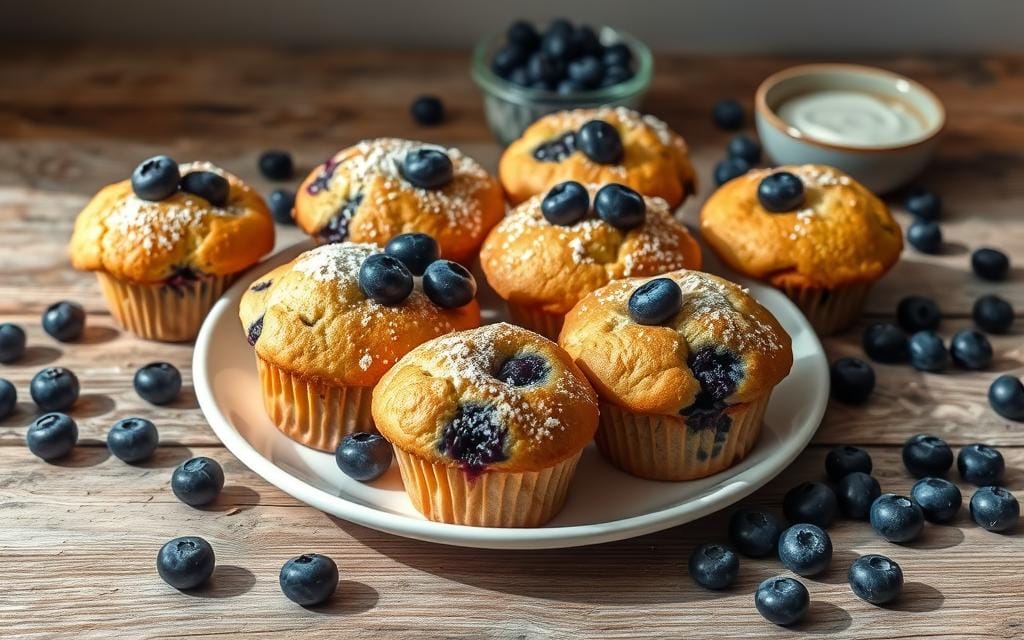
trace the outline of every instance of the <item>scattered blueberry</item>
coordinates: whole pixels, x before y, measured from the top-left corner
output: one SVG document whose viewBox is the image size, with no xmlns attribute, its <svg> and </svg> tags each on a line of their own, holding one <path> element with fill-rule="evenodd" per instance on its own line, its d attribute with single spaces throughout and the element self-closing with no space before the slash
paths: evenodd
<svg viewBox="0 0 1024 640">
<path fill-rule="evenodd" d="M 739 553 L 752 558 L 760 558 L 770 555 L 775 551 L 782 529 L 779 520 L 769 512 L 754 508 L 742 508 L 732 514 L 729 525 L 729 535 L 731 543 Z"/>
<path fill-rule="evenodd" d="M 145 365 L 136 371 L 133 382 L 136 393 L 143 399 L 153 404 L 160 405 L 169 403 L 176 399 L 181 391 L 182 383 L 181 375 L 177 368 L 167 362 L 156 362 Z"/>
<path fill-rule="evenodd" d="M 937 254 L 941 250 L 943 238 L 940 226 L 935 222 L 921 219 L 917 219 L 910 226 L 906 234 L 908 242 L 921 253 L 930 254 Z"/>
<path fill-rule="evenodd" d="M 909 339 L 909 360 L 912 368 L 922 371 L 936 373 L 942 372 L 947 368 L 949 361 L 949 353 L 941 337 L 933 331 L 923 330 L 912 334 Z"/>
<path fill-rule="evenodd" d="M 519 47 L 525 50 L 532 50 L 538 47 L 540 43 L 540 36 L 532 24 L 525 21 L 520 20 L 514 22 L 507 27 L 506 36 L 508 43 Z"/>
<path fill-rule="evenodd" d="M 49 461 L 61 458 L 69 454 L 76 444 L 78 439 L 78 428 L 76 422 L 66 414 L 54 412 L 45 414 L 34 420 L 27 430 L 26 439 L 29 450 L 39 458 Z"/>
<path fill-rule="evenodd" d="M 396 257 L 383 253 L 369 255 L 360 266 L 358 278 L 359 287 L 364 296 L 382 305 L 393 306 L 400 304 L 406 300 L 413 290 L 414 284 L 413 276 L 407 267 Z"/>
<path fill-rule="evenodd" d="M 908 296 L 901 299 L 897 306 L 897 321 L 904 330 L 910 333 L 925 330 L 936 330 L 941 322 L 941 310 L 935 301 L 929 298 L 921 296 Z"/>
<path fill-rule="evenodd" d="M 17 394 L 16 389 L 12 383 L 5 379 L 0 378 L 0 420 L 3 420 L 13 413 L 16 407 L 17 399 Z"/>
<path fill-rule="evenodd" d="M 590 199 L 588 191 L 580 183 L 573 181 L 566 181 L 558 184 L 551 188 L 542 201 L 541 206 L 542 213 L 546 220 L 555 225 L 570 226 L 586 218 L 590 205 Z"/>
<path fill-rule="evenodd" d="M 601 219 L 620 230 L 627 231 L 644 224 L 646 217 L 646 204 L 642 196 L 632 189 L 623 185 L 614 183 L 603 186 L 596 194 L 594 200 L 594 210 Z"/>
<path fill-rule="evenodd" d="M 717 163 L 714 169 L 714 179 L 717 186 L 720 186 L 728 181 L 745 174 L 750 171 L 751 165 L 746 161 L 741 158 L 729 157 Z"/>
<path fill-rule="evenodd" d="M 628 302 L 628 308 L 630 316 L 637 324 L 648 325 L 659 325 L 663 324 L 676 315 L 682 309 L 682 292 L 680 286 L 673 280 L 669 278 L 655 278 L 639 286 L 631 295 Z"/>
<path fill-rule="evenodd" d="M 875 532 L 890 542 L 908 542 L 916 538 L 922 531 L 924 524 L 924 516 L 921 508 L 908 497 L 891 494 L 883 494 L 875 500 L 871 507 L 870 514 L 870 523 Z"/>
<path fill-rule="evenodd" d="M 1001 453 L 996 449 L 983 444 L 974 443 L 966 446 L 961 449 L 957 457 L 957 467 L 962 480 L 978 486 L 996 485 L 1002 478 L 1005 470 L 1005 462 Z"/>
<path fill-rule="evenodd" d="M 143 418 L 131 417 L 117 421 L 109 430 L 107 436 L 107 447 L 116 457 L 125 462 L 132 463 L 139 462 L 149 459 L 156 450 L 159 440 L 158 431 L 152 422 Z"/>
<path fill-rule="evenodd" d="M 447 260 L 437 260 L 429 265 L 424 273 L 422 283 L 424 292 L 431 301 L 439 307 L 448 309 L 461 307 L 472 301 L 476 295 L 477 287 L 474 277 L 463 265 Z"/>
<path fill-rule="evenodd" d="M 424 95 L 416 98 L 412 103 L 410 107 L 410 113 L 414 121 L 418 124 L 424 126 L 434 126 L 439 124 L 444 120 L 445 112 L 443 103 L 440 98 L 432 95 Z"/>
<path fill-rule="evenodd" d="M 807 576 L 817 575 L 827 570 L 832 558 L 833 548 L 830 536 L 821 528 L 811 523 L 799 523 L 788 528 L 781 534 L 778 544 L 778 556 L 783 565 L 798 575 Z"/>
<path fill-rule="evenodd" d="M 846 357 L 838 359 L 832 364 L 830 372 L 831 382 L 831 393 L 833 397 L 847 404 L 860 404 L 866 401 L 875 387 L 875 373 L 869 364 L 857 358 Z"/>
<path fill-rule="evenodd" d="M 213 574 L 215 567 L 215 555 L 211 546 L 205 539 L 195 536 L 187 536 L 173 539 L 164 544 L 159 551 L 157 559 L 157 569 L 160 576 L 168 585 L 180 590 L 192 589 L 205 583 Z"/>
<path fill-rule="evenodd" d="M 616 164 L 622 159 L 624 152 L 622 141 L 619 132 L 615 127 L 602 120 L 592 120 L 581 126 L 577 135 L 577 145 L 591 161 L 601 164 Z"/>
<path fill-rule="evenodd" d="M 339 573 L 336 563 L 329 557 L 319 554 L 304 554 L 289 560 L 283 565 L 279 575 L 279 584 L 282 591 L 290 600 L 302 606 L 311 606 L 323 603 L 334 593 L 338 585 Z"/>
<path fill-rule="evenodd" d="M 921 189 L 917 189 L 912 192 L 905 201 L 905 207 L 910 213 L 918 218 L 929 221 L 937 220 L 941 213 L 942 203 L 940 196 L 935 193 Z"/>
<path fill-rule="evenodd" d="M 340 470 L 350 477 L 361 482 L 369 482 L 377 479 L 387 471 L 392 463 L 393 453 L 391 445 L 379 434 L 364 432 L 354 432 L 343 437 L 336 450 L 335 457 L 336 463 Z"/>
<path fill-rule="evenodd" d="M 863 348 L 868 357 L 878 362 L 887 363 L 898 363 L 906 360 L 908 356 L 908 338 L 901 328 L 891 323 L 876 323 L 869 326 L 863 334 L 862 343 Z"/>
<path fill-rule="evenodd" d="M 505 383 L 514 386 L 521 387 L 536 384 L 546 379 L 550 371 L 550 366 L 544 357 L 536 354 L 521 354 L 506 359 L 501 365 L 495 377 Z"/>
<path fill-rule="evenodd" d="M 133 172 L 131 178 L 132 189 L 136 196 L 146 201 L 157 201 L 165 199 L 173 195 L 178 191 L 180 178 L 178 164 L 168 156 L 155 156 L 140 163 Z"/>
<path fill-rule="evenodd" d="M 291 154 L 285 151 L 279 150 L 266 150 L 259 156 L 258 163 L 259 169 L 262 175 L 268 179 L 273 180 L 282 181 L 292 179 L 294 172 L 294 166 Z"/>
<path fill-rule="evenodd" d="M 295 192 L 283 189 L 279 189 L 272 192 L 268 199 L 269 208 L 275 221 L 280 224 L 294 225 L 293 211 L 295 202 Z"/>
<path fill-rule="evenodd" d="M 984 334 L 970 329 L 964 329 L 957 332 L 953 337 L 950 344 L 950 352 L 953 362 L 959 367 L 970 370 L 983 370 L 988 368 L 991 363 L 993 356 L 992 346 Z"/>
<path fill-rule="evenodd" d="M 400 234 L 392 238 L 385 246 L 385 253 L 397 259 L 415 276 L 422 276 L 429 265 L 440 258 L 440 249 L 436 240 L 428 234 L 412 232 Z"/>
<path fill-rule="evenodd" d="M 1014 321 L 1014 311 L 1011 304 L 999 296 L 988 294 L 978 298 L 972 307 L 972 317 L 975 323 L 985 331 L 994 334 L 1003 334 L 1008 332 Z"/>
<path fill-rule="evenodd" d="M 745 117 L 744 108 L 739 102 L 733 99 L 724 99 L 715 103 L 713 107 L 712 114 L 714 123 L 718 128 L 726 130 L 736 130 L 742 127 Z"/>
<path fill-rule="evenodd" d="M 953 483 L 943 478 L 927 477 L 919 480 L 914 484 L 911 490 L 911 499 L 921 507 L 925 520 L 935 523 L 946 523 L 952 521 L 958 513 L 962 503 L 962 497 L 959 488 Z"/>
<path fill-rule="evenodd" d="M 59 341 L 64 342 L 74 341 L 80 337 L 85 327 L 86 315 L 84 308 L 80 304 L 69 301 L 61 301 L 48 306 L 42 316 L 42 326 L 45 332 Z"/>
<path fill-rule="evenodd" d="M 804 482 L 789 490 L 785 495 L 783 505 L 783 512 L 792 523 L 810 523 L 826 529 L 834 522 L 838 508 L 837 498 L 833 489 L 826 484 L 819 482 Z"/>
<path fill-rule="evenodd" d="M 417 187 L 425 189 L 438 189 L 450 183 L 454 176 L 454 168 L 451 160 L 447 154 L 441 150 L 430 148 L 420 148 L 408 152 L 403 160 L 401 173 L 406 180 Z"/>
<path fill-rule="evenodd" d="M 860 471 L 855 471 L 844 476 L 838 481 L 835 491 L 839 508 L 843 515 L 849 518 L 863 520 L 869 517 L 871 505 L 882 493 L 877 479 L 867 473 Z"/>
<path fill-rule="evenodd" d="M 72 407 L 79 397 L 80 387 L 79 382 L 74 373 L 64 367 L 50 367 L 42 370 L 35 375 L 30 384 L 30 394 L 33 400 L 43 412 L 61 412 L 66 411 Z"/>
<path fill-rule="evenodd" d="M 739 158 L 751 164 L 757 164 L 761 158 L 762 149 L 760 143 L 745 134 L 739 134 L 730 139 L 727 148 L 728 157 Z"/>
<path fill-rule="evenodd" d="M 178 499 L 188 505 L 196 507 L 208 504 L 215 500 L 223 488 L 225 480 L 223 469 L 216 461 L 207 457 L 196 457 L 182 463 L 174 470 L 171 480 L 171 487 L 174 494 Z"/>
<path fill-rule="evenodd" d="M 21 358 L 25 351 L 27 339 L 24 331 L 20 326 L 10 323 L 4 323 L 0 325 L 0 363 L 8 364 Z"/>
<path fill-rule="evenodd" d="M 825 457 L 825 467 L 827 476 L 834 482 L 853 472 L 863 472 L 869 475 L 873 467 L 872 460 L 868 452 L 861 448 L 849 445 L 841 445 L 832 448 Z"/>
<path fill-rule="evenodd" d="M 697 584 L 707 589 L 718 590 L 727 588 L 735 582 L 739 571 L 739 559 L 736 553 L 727 546 L 716 544 L 702 544 L 695 549 L 690 556 L 688 564 L 689 574 Z"/>
<path fill-rule="evenodd" d="M 930 476 L 939 477 L 944 476 L 952 465 L 954 456 L 952 450 L 944 440 L 928 434 L 917 434 L 906 441 L 902 450 L 902 460 L 909 473 L 916 478 L 921 478 Z"/>
<path fill-rule="evenodd" d="M 182 177 L 180 185 L 182 191 L 198 196 L 206 200 L 215 207 L 223 207 L 227 204 L 230 194 L 230 185 L 227 179 L 216 173 L 209 171 L 193 171 Z"/>
<path fill-rule="evenodd" d="M 998 377 L 991 385 L 988 392 L 988 398 L 991 406 L 1002 417 L 1017 421 L 1024 421 L 1024 385 L 1021 380 L 1011 375 L 1007 374 Z"/>
<path fill-rule="evenodd" d="M 785 626 L 794 624 L 804 619 L 809 608 L 809 594 L 805 586 L 797 580 L 789 577 L 772 577 L 761 582 L 755 594 L 755 605 L 759 613 L 767 620 L 777 625 Z"/>
<path fill-rule="evenodd" d="M 854 594 L 863 600 L 876 605 L 889 603 L 899 596 L 902 590 L 904 581 L 903 573 L 900 566 L 892 560 L 884 556 L 875 554 L 869 554 L 858 558 L 852 563 L 848 573 L 848 582 Z"/>
<path fill-rule="evenodd" d="M 567 67 L 567 71 L 568 79 L 585 90 L 597 88 L 601 83 L 603 79 L 605 68 L 599 59 L 593 56 L 584 56 L 570 61 Z"/>
<path fill-rule="evenodd" d="M 1017 524 L 1020 514 L 1020 508 L 1018 500 L 1008 491 L 1001 487 L 989 486 L 978 489 L 970 499 L 970 511 L 972 519 L 980 526 L 988 531 L 1001 532 L 1010 530 Z"/>
<path fill-rule="evenodd" d="M 976 275 L 986 280 L 993 281 L 1001 281 L 1005 279 L 1009 271 L 1009 259 L 1006 254 L 998 250 L 991 248 L 979 248 L 972 253 L 971 260 L 972 268 Z"/>
</svg>

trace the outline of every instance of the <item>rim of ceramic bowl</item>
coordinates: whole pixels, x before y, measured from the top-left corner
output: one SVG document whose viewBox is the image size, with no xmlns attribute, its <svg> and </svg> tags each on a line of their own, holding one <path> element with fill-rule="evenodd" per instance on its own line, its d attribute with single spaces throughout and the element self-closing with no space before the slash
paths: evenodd
<svg viewBox="0 0 1024 640">
<path fill-rule="evenodd" d="M 946 122 L 946 109 L 935 93 L 919 82 L 901 74 L 877 67 L 846 63 L 816 63 L 792 66 L 774 73 L 761 82 L 755 94 L 755 110 L 774 128 L 789 138 L 823 148 L 856 153 L 880 153 L 902 151 L 930 143 L 945 130 Z M 825 74 L 831 72 L 846 75 L 857 75 L 880 76 L 886 79 L 905 83 L 910 89 L 931 103 L 936 110 L 937 117 L 935 122 L 917 139 L 902 144 L 875 146 L 857 146 L 837 144 L 818 139 L 803 133 L 794 136 L 793 128 L 786 124 L 768 103 L 767 98 L 769 92 L 782 82 L 802 76 Z"/>
</svg>

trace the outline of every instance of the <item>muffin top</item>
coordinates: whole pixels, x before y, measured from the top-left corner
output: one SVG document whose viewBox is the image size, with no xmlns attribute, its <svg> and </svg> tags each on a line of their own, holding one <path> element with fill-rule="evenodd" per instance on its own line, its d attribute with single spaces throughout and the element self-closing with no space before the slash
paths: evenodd
<svg viewBox="0 0 1024 640">
<path fill-rule="evenodd" d="M 540 118 L 503 152 L 499 165 L 499 175 L 508 198 L 515 205 L 563 181 L 574 180 L 583 183 L 622 183 L 647 196 L 661 197 L 673 208 L 695 191 L 696 178 L 683 138 L 669 129 L 665 123 L 650 115 L 643 115 L 623 107 L 604 107 L 557 112 Z"/>
<path fill-rule="evenodd" d="M 471 474 L 490 470 L 519 472 L 543 470 L 575 455 L 592 439 L 597 427 L 598 413 L 595 393 L 569 356 L 554 343 L 521 327 L 500 323 L 448 335 L 424 343 L 402 358 L 381 380 L 373 394 L 372 411 L 377 428 L 394 446 L 430 462 L 463 468 Z"/>
<path fill-rule="evenodd" d="M 822 165 L 802 165 L 756 170 L 724 183 L 706 202 L 701 213 L 702 235 L 718 256 L 729 266 L 739 272 L 781 286 L 791 285 L 830 288 L 871 282 L 881 277 L 898 259 L 902 249 L 901 230 L 881 200 L 849 176 L 836 169 Z M 777 194 L 788 186 L 779 176 L 786 173 L 796 177 L 792 187 L 802 185 L 802 196 L 789 191 L 794 197 L 788 202 Z M 760 186 L 766 178 L 779 184 Z M 759 195 L 759 189 L 769 191 L 768 198 Z"/>
<path fill-rule="evenodd" d="M 480 165 L 457 149 L 393 138 L 382 138 L 362 142 L 340 151 L 310 173 L 297 192 L 294 213 L 298 226 L 321 242 L 351 241 L 384 244 L 395 235 L 410 232 L 425 232 L 439 242 L 443 257 L 463 262 L 472 255 L 486 234 L 504 215 L 504 203 L 500 185 Z"/>
<path fill-rule="evenodd" d="M 260 358 L 297 376 L 332 385 L 371 386 L 405 353 L 425 341 L 448 332 L 478 326 L 480 318 L 479 306 L 474 299 L 462 307 L 447 309 L 437 306 L 426 296 L 418 282 L 404 301 L 390 306 L 369 299 L 359 286 L 359 270 L 366 257 L 382 252 L 373 244 L 337 243 L 314 248 L 266 274 L 251 284 L 241 300 L 239 314 L 243 329 Z"/>
<path fill-rule="evenodd" d="M 148 200 L 137 196 L 129 179 L 105 187 L 93 197 L 77 218 L 70 244 L 71 263 L 76 269 L 105 272 L 120 279 L 140 284 L 164 284 L 178 279 L 193 280 L 205 275 L 224 276 L 242 271 L 256 262 L 274 247 L 274 226 L 270 213 L 261 197 L 235 176 L 207 162 L 191 162 L 177 167 L 183 180 L 193 173 L 209 172 L 227 180 L 226 202 L 219 207 L 203 197 L 171 185 L 172 193 L 159 200 Z"/>
<path fill-rule="evenodd" d="M 617 280 L 583 298 L 568 315 L 558 342 L 583 370 L 602 398 L 633 412 L 666 415 L 717 414 L 730 405 L 753 401 L 769 391 L 789 373 L 792 363 L 791 339 L 772 314 L 735 284 L 704 272 L 678 270 L 656 278 Z M 658 323 L 644 324 L 637 319 L 645 301 L 666 312 Z M 676 296 L 674 305 L 664 306 L 658 298 L 661 290 Z M 647 300 L 630 301 L 638 291 L 649 294 Z"/>
</svg>

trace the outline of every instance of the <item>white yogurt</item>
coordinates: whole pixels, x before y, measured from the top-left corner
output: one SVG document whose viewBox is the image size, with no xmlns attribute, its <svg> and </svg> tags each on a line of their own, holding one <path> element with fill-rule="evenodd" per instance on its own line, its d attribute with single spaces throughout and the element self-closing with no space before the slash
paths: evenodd
<svg viewBox="0 0 1024 640">
<path fill-rule="evenodd" d="M 806 137 L 832 144 L 857 147 L 875 147 L 905 144 L 920 138 L 925 132 L 924 120 L 909 105 L 897 100 L 887 100 L 875 94 L 851 90 L 825 90 L 795 96 L 784 101 L 777 109 L 778 116 L 790 127 Z"/>
</svg>

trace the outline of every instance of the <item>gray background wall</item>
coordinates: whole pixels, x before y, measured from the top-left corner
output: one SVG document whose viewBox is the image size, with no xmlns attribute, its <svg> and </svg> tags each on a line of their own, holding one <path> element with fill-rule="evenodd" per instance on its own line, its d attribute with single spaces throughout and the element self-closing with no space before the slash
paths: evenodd
<svg viewBox="0 0 1024 640">
<path fill-rule="evenodd" d="M 0 0 L 0 36 L 5 42 L 28 39 L 98 41 L 126 41 L 159 44 L 227 43 L 234 44 L 281 44 L 295 46 L 468 47 L 483 31 L 495 30 L 517 16 L 538 19 L 560 15 L 592 24 L 611 24 L 633 32 L 658 49 L 693 52 L 856 53 L 912 53 L 1024 51 L 1024 0 L 425 0 L 78 0 Z"/>
</svg>

